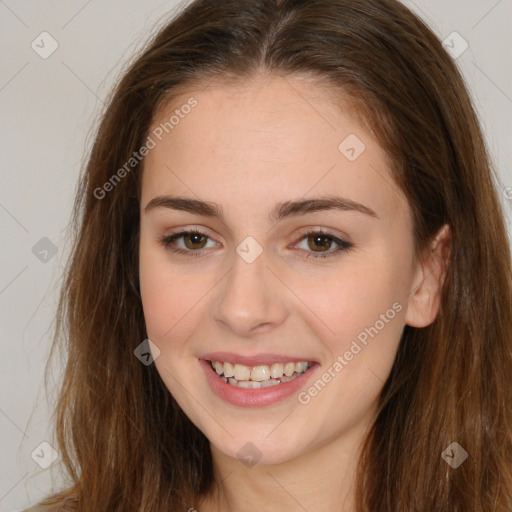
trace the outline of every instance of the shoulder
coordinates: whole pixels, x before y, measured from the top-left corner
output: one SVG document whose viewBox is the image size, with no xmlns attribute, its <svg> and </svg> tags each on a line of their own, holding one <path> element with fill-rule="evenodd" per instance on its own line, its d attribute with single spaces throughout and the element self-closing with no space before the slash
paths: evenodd
<svg viewBox="0 0 512 512">
<path fill-rule="evenodd" d="M 73 512 L 77 510 L 76 504 L 70 500 L 60 501 L 52 503 L 45 500 L 42 502 L 37 504 L 18 512 Z"/>
<path fill-rule="evenodd" d="M 29 507 L 31 508 L 24 509 L 20 511 L 15 512 L 71 512 L 76 510 L 76 508 L 71 508 L 71 507 L 60 504 L 44 505 L 39 504 Z"/>
<path fill-rule="evenodd" d="M 38 504 L 18 512 L 67 512 L 75 509 L 65 507 L 61 504 L 56 504 L 46 505 Z"/>
<path fill-rule="evenodd" d="M 71 487 L 49 495 L 38 503 L 18 512 L 76 512 L 78 509 L 77 497 L 74 489 Z"/>
</svg>

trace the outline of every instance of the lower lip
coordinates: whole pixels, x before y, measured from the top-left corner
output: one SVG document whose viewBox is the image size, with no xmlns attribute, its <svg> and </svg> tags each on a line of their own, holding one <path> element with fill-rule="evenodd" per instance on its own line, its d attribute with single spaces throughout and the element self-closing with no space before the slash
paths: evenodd
<svg viewBox="0 0 512 512">
<path fill-rule="evenodd" d="M 273 404 L 285 399 L 299 390 L 309 379 L 316 370 L 319 365 L 315 363 L 304 373 L 291 381 L 274 385 L 269 387 L 256 389 L 239 388 L 224 382 L 213 369 L 210 362 L 205 360 L 200 359 L 199 362 L 205 372 L 206 378 L 213 392 L 223 400 L 237 406 L 252 407 L 260 407 Z"/>
</svg>

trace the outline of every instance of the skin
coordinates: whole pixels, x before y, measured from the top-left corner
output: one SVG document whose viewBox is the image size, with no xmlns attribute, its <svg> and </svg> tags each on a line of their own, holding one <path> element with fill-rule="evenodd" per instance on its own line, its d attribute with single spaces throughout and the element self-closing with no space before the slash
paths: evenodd
<svg viewBox="0 0 512 512">
<path fill-rule="evenodd" d="M 196 505 L 200 511 L 235 510 L 239 512 L 263 510 L 353 511 L 353 481 L 360 445 L 373 422 L 379 394 L 391 370 L 404 325 L 423 327 L 435 320 L 447 258 L 448 228 L 442 229 L 422 259 L 414 258 L 410 207 L 391 177 L 382 148 L 347 112 L 337 107 L 324 89 L 302 78 L 280 78 L 262 75 L 238 86 L 215 85 L 180 96 L 156 116 L 153 128 L 168 119 L 173 111 L 193 96 L 199 104 L 145 157 L 142 186 L 140 246 L 140 284 L 148 336 L 161 352 L 154 362 L 162 379 L 181 407 L 210 441 L 218 485 L 213 492 Z M 308 381 L 305 390 L 343 355 L 365 327 L 372 326 L 397 302 L 402 308 L 307 405 L 299 403 L 296 394 L 276 404 L 263 407 L 241 407 L 225 402 L 212 392 L 197 359 L 211 350 L 244 354 L 277 353 L 319 362 L 315 379 Z M 362 204 L 376 212 L 377 218 L 355 211 L 322 210 L 271 223 L 267 216 L 276 203 L 335 194 Z M 225 220 L 162 207 L 144 211 L 151 198 L 166 194 L 215 202 L 223 207 Z M 198 258 L 174 253 L 159 242 L 163 236 L 197 227 L 208 239 L 176 239 L 175 247 L 204 253 Z M 303 235 L 309 229 L 320 229 L 355 244 L 349 251 L 333 252 L 338 244 L 316 245 Z M 354 134 L 367 146 L 357 159 L 350 162 L 337 147 L 350 134 Z M 235 250 L 247 236 L 255 238 L 263 252 L 253 263 L 247 263 Z M 236 455 L 248 441 L 254 444 L 262 455 L 256 466 L 246 467 Z M 328 258 L 305 257 L 330 251 Z"/>
</svg>

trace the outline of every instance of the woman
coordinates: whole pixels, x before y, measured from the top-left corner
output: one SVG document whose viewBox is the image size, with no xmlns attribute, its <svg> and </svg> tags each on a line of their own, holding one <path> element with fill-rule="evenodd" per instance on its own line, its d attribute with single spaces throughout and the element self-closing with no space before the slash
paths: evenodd
<svg viewBox="0 0 512 512">
<path fill-rule="evenodd" d="M 510 511 L 512 506 L 512 340 L 510 251 L 493 173 L 475 114 L 459 71 L 432 32 L 404 6 L 393 0 L 260 0 L 196 0 L 162 29 L 117 85 L 101 123 L 75 204 L 76 240 L 60 304 L 56 341 L 63 340 L 69 356 L 57 411 L 57 435 L 61 453 L 73 484 L 32 510 L 191 510 L 426 511 Z"/>
</svg>

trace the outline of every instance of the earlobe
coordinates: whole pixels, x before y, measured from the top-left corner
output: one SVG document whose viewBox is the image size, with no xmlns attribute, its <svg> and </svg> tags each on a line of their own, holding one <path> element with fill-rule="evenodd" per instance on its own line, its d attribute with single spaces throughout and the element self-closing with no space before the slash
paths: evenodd
<svg viewBox="0 0 512 512">
<path fill-rule="evenodd" d="M 407 306 L 407 310 L 405 318 L 405 323 L 413 327 L 425 327 L 433 323 L 438 313 L 441 297 L 442 288 L 444 283 L 449 264 L 451 251 L 451 239 L 449 226 L 446 223 L 439 231 L 429 246 L 425 251 L 421 261 L 418 264 L 413 286 L 408 296 Z"/>
</svg>

